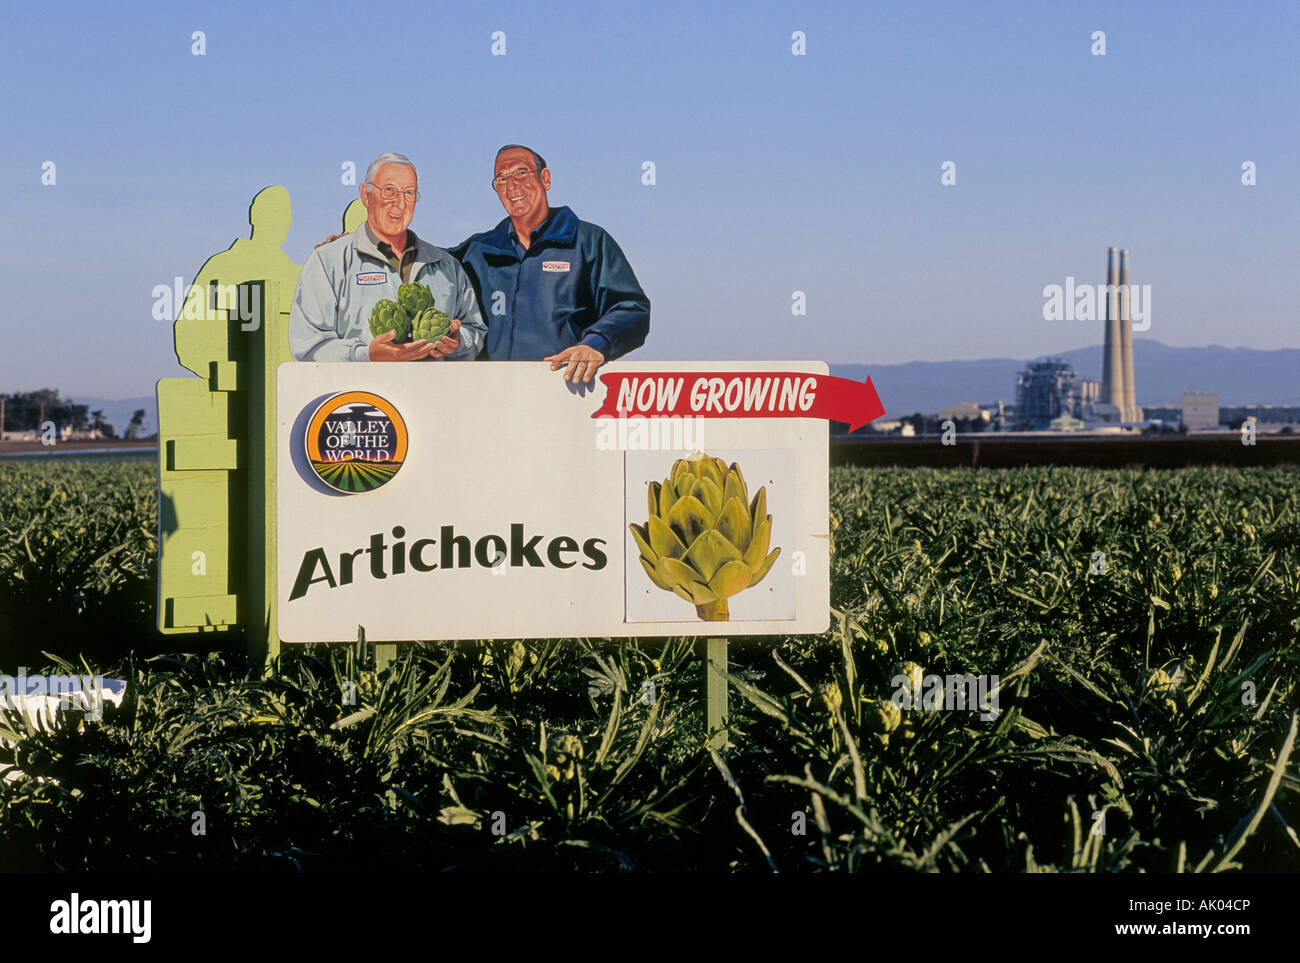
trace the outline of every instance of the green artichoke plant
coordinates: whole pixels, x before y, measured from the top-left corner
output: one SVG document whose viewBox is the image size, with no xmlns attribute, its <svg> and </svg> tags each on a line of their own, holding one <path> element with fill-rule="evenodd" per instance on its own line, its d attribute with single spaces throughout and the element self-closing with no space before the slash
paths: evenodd
<svg viewBox="0 0 1300 963">
<path fill-rule="evenodd" d="M 424 285 L 413 283 L 404 283 L 399 286 L 397 302 L 411 318 L 415 318 L 425 311 L 434 306 L 434 299 L 430 289 Z"/>
<path fill-rule="evenodd" d="M 404 343 L 410 340 L 412 324 L 410 315 L 396 302 L 390 299 L 385 299 L 378 302 L 373 309 L 369 322 L 372 335 L 377 337 L 390 330 L 395 331 L 394 343 Z"/>
<path fill-rule="evenodd" d="M 413 339 L 434 342 L 450 334 L 450 319 L 447 314 L 433 307 L 429 307 L 413 318 Z"/>
<path fill-rule="evenodd" d="M 639 560 L 653 584 L 694 604 L 700 620 L 725 621 L 729 619 L 728 599 L 763 580 L 781 551 L 777 548 L 768 553 L 773 518 L 766 511 L 766 491 L 762 486 L 750 502 L 746 483 L 737 463 L 727 466 L 723 460 L 700 453 L 676 461 L 664 483 L 650 482 L 648 495 L 649 515 L 646 524 L 629 526 L 641 553 Z"/>
<path fill-rule="evenodd" d="M 901 709 L 890 700 L 878 700 L 863 698 L 863 702 L 866 707 L 863 714 L 863 724 L 879 735 L 886 735 L 899 727 L 902 720 Z"/>
<path fill-rule="evenodd" d="M 921 710 L 923 705 L 923 689 L 925 677 L 924 668 L 916 662 L 902 661 L 895 664 L 891 673 L 891 685 L 895 684 L 893 680 L 900 680 L 895 691 L 896 700 L 904 703 L 904 707 L 914 710 Z"/>
</svg>

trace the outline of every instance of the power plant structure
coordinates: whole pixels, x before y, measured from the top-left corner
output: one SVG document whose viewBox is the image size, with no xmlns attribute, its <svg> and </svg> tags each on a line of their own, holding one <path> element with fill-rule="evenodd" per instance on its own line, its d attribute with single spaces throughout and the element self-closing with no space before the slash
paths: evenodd
<svg viewBox="0 0 1300 963">
<path fill-rule="evenodd" d="M 1104 290 L 1098 285 L 1096 304 L 1106 303 L 1103 357 L 1103 376 L 1101 382 L 1081 378 L 1069 363 L 1057 358 L 1029 362 L 1017 378 L 1014 424 L 1020 430 L 1099 430 L 1106 433 L 1130 430 L 1143 424 L 1145 416 L 1136 399 L 1133 359 L 1129 251 L 1110 247 L 1108 254 L 1107 281 Z"/>
<path fill-rule="evenodd" d="M 1094 407 L 1093 412 L 1104 421 L 1134 423 L 1143 420 L 1143 413 L 1136 401 L 1133 366 L 1129 252 L 1112 247 L 1108 251 L 1107 292 L 1107 312 L 1104 345 L 1101 404 Z"/>
</svg>

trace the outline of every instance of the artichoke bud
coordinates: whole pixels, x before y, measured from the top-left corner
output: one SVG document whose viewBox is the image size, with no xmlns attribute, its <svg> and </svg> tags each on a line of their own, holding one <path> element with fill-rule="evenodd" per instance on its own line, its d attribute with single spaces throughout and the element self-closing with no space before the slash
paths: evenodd
<svg viewBox="0 0 1300 963">
<path fill-rule="evenodd" d="M 863 719 L 865 725 L 872 731 L 878 734 L 886 735 L 899 727 L 902 717 L 901 710 L 891 701 L 880 701 L 868 699 L 864 700 L 865 708 Z"/>
<path fill-rule="evenodd" d="M 1152 672 L 1147 681 L 1147 690 L 1161 701 L 1164 706 L 1172 712 L 1178 712 L 1186 700 L 1186 694 L 1181 687 L 1186 677 L 1186 663 L 1179 663 L 1169 673 L 1162 668 Z"/>
<path fill-rule="evenodd" d="M 924 681 L 924 668 L 917 663 L 909 661 L 896 663 L 891 674 L 891 679 L 896 680 L 901 676 L 903 682 L 897 683 L 891 681 L 891 685 L 895 685 L 905 697 L 903 701 L 913 709 L 922 709 L 922 689 Z"/>
<path fill-rule="evenodd" d="M 404 283 L 399 286 L 397 302 L 413 319 L 426 310 L 434 306 L 434 300 L 430 289 L 424 285 L 412 283 Z"/>
<path fill-rule="evenodd" d="M 579 737 L 572 735 L 558 735 L 552 738 L 550 746 L 552 752 L 556 753 L 556 763 L 559 765 L 572 767 L 574 760 L 581 760 L 585 754 Z"/>
<path fill-rule="evenodd" d="M 507 670 L 511 673 L 517 673 L 522 667 L 527 654 L 527 648 L 522 641 L 515 640 L 511 647 L 510 657 L 507 662 Z"/>
<path fill-rule="evenodd" d="M 413 340 L 437 341 L 450 334 L 450 319 L 447 314 L 431 306 L 416 316 L 413 321 Z"/>
<path fill-rule="evenodd" d="M 395 332 L 394 343 L 404 343 L 409 341 L 412 328 L 411 317 L 399 303 L 389 299 L 385 299 L 378 302 L 372 310 L 369 324 L 373 336 L 378 337 L 390 330 Z"/>
<path fill-rule="evenodd" d="M 651 582 L 664 591 L 671 591 L 696 606 L 698 616 L 703 620 L 724 621 L 729 619 L 728 598 L 759 583 L 768 573 L 780 552 L 778 547 L 769 552 L 772 520 L 766 511 L 766 488 L 760 488 L 752 501 L 740 466 L 699 452 L 674 463 L 664 482 L 650 482 L 647 493 L 648 522 L 629 526 L 640 551 L 640 561 Z"/>
</svg>

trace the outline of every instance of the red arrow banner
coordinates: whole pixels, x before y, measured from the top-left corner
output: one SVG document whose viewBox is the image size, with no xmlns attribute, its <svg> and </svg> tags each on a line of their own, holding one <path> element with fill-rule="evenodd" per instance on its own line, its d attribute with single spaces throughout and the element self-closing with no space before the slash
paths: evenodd
<svg viewBox="0 0 1300 963">
<path fill-rule="evenodd" d="M 608 390 L 604 404 L 591 417 L 664 417 L 669 416 L 731 418 L 816 418 L 849 423 L 851 432 L 886 413 L 870 378 L 863 383 L 839 377 L 792 372 L 659 372 L 607 373 L 598 375 Z"/>
</svg>

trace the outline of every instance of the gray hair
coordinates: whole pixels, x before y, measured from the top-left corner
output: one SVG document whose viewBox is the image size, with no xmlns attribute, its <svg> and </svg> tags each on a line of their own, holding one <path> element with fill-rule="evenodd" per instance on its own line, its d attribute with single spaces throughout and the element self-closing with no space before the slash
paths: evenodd
<svg viewBox="0 0 1300 963">
<path fill-rule="evenodd" d="M 507 144 L 497 151 L 496 158 L 499 158 L 502 153 L 512 149 L 520 149 L 528 151 L 532 156 L 536 165 L 537 172 L 539 172 L 547 167 L 546 163 L 541 155 L 531 148 L 518 144 Z"/>
<path fill-rule="evenodd" d="M 415 166 L 411 160 L 404 155 L 398 153 L 388 152 L 379 155 L 372 160 L 366 171 L 365 182 L 373 184 L 373 178 L 380 167 L 389 164 L 395 164 L 409 167 L 415 171 Z"/>
</svg>

